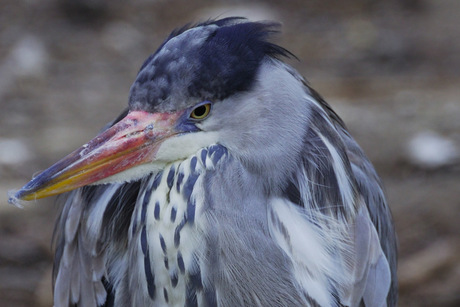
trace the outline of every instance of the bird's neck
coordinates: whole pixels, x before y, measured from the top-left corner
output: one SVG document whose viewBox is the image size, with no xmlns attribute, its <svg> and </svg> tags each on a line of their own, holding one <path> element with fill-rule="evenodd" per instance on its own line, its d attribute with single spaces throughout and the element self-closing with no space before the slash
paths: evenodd
<svg viewBox="0 0 460 307">
<path fill-rule="evenodd" d="M 204 217 L 203 213 L 205 201 L 205 195 L 202 190 L 205 174 L 213 170 L 216 166 L 228 153 L 224 146 L 214 145 L 203 149 L 185 160 L 167 165 L 163 170 L 151 176 L 143 185 L 133 215 L 130 231 L 129 248 L 135 259 L 144 259 L 133 267 L 134 284 L 138 284 L 142 289 L 139 303 L 151 301 L 167 304 L 183 304 L 190 299 L 196 299 L 196 291 L 202 287 L 200 277 L 200 266 L 198 254 L 203 248 L 204 241 L 203 230 L 208 222 Z M 140 279 L 145 282 L 136 283 Z M 141 289 L 131 289 L 136 292 Z"/>
</svg>

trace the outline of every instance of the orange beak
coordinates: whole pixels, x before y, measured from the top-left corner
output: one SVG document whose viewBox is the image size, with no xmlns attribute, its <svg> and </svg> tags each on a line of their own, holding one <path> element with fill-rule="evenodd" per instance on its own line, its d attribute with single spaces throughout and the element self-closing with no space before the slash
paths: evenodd
<svg viewBox="0 0 460 307">
<path fill-rule="evenodd" d="M 32 200 L 63 193 L 87 185 L 94 183 L 135 166 L 154 161 L 157 151 L 164 140 L 179 133 L 175 131 L 175 124 L 182 112 L 172 113 L 150 113 L 143 111 L 131 111 L 127 116 L 110 128 L 106 130 L 84 145 L 56 163 L 52 166 L 35 177 L 14 195 L 9 201 L 13 203 L 19 200 Z"/>
</svg>

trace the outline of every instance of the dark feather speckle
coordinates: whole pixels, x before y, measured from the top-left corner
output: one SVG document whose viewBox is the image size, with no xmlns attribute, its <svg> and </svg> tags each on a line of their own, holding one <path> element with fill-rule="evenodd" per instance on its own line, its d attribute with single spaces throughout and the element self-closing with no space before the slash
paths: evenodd
<svg viewBox="0 0 460 307">
<path fill-rule="evenodd" d="M 146 220 L 146 213 L 148 205 L 149 204 L 152 192 L 152 187 L 150 187 L 145 193 L 144 195 L 141 212 L 141 223 L 144 224 Z"/>
<path fill-rule="evenodd" d="M 144 257 L 144 266 L 146 277 L 147 287 L 149 295 L 152 300 L 155 299 L 155 291 L 156 289 L 155 284 L 155 280 L 153 272 L 151 267 L 149 253 L 147 249 L 147 252 Z"/>
<path fill-rule="evenodd" d="M 199 174 L 197 173 L 191 173 L 184 184 L 183 188 L 182 193 L 185 199 L 188 200 L 190 197 L 193 191 L 194 186 L 199 176 Z"/>
<path fill-rule="evenodd" d="M 180 185 L 181 185 L 184 178 L 184 174 L 183 172 L 179 172 L 179 174 L 177 176 L 176 188 L 178 193 L 180 192 Z"/>
<path fill-rule="evenodd" d="M 171 282 L 172 287 L 174 288 L 176 287 L 178 283 L 178 279 L 179 277 L 177 271 L 173 271 L 170 276 Z"/>
<path fill-rule="evenodd" d="M 174 235 L 174 244 L 176 248 L 179 246 L 180 242 L 180 232 L 185 225 L 187 221 L 187 219 L 185 215 L 184 217 L 180 224 L 176 227 Z"/>
<path fill-rule="evenodd" d="M 171 189 L 172 188 L 175 174 L 175 168 L 176 167 L 172 166 L 169 171 L 167 179 L 167 184 L 169 189 Z"/>
<path fill-rule="evenodd" d="M 162 173 L 163 173 L 162 171 L 158 173 L 155 178 L 152 184 L 152 188 L 153 190 L 157 189 L 160 183 L 162 178 Z"/>
<path fill-rule="evenodd" d="M 196 170 L 197 158 L 196 156 L 193 156 L 190 162 L 190 173 L 195 173 Z"/>
<path fill-rule="evenodd" d="M 160 245 L 163 251 L 163 253 L 167 254 L 166 253 L 166 244 L 164 239 L 162 235 L 160 233 L 159 235 Z"/>
<path fill-rule="evenodd" d="M 177 212 L 176 206 L 175 208 L 174 205 L 171 209 L 171 213 L 170 218 L 171 222 L 174 223 L 176 218 Z"/>
<path fill-rule="evenodd" d="M 187 209 L 186 214 L 187 212 L 187 219 L 190 224 L 192 224 L 194 223 L 196 207 L 195 201 L 191 199 L 189 199 L 189 201 L 187 203 Z"/>
<path fill-rule="evenodd" d="M 148 247 L 146 231 L 146 226 L 144 225 L 141 232 L 141 238 L 140 236 L 141 241 L 141 245 L 142 249 L 144 255 L 146 255 L 148 251 Z"/>
<path fill-rule="evenodd" d="M 157 201 L 156 201 L 154 209 L 154 216 L 156 220 L 159 220 L 160 216 L 160 203 Z"/>
<path fill-rule="evenodd" d="M 167 289 L 165 288 L 164 287 L 163 291 L 165 302 L 167 303 L 169 302 L 168 293 Z"/>
<path fill-rule="evenodd" d="M 180 251 L 178 251 L 177 256 L 177 263 L 180 271 L 183 275 L 185 272 L 185 266 L 184 261 L 182 255 Z"/>
</svg>

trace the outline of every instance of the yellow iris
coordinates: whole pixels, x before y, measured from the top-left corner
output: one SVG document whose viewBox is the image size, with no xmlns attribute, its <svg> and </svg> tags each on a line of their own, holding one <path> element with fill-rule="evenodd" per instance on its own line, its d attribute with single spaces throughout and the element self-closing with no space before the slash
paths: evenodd
<svg viewBox="0 0 460 307">
<path fill-rule="evenodd" d="M 211 105 L 209 102 L 208 104 L 204 104 L 197 107 L 191 112 L 190 117 L 194 119 L 201 120 L 205 118 L 209 115 L 211 109 Z"/>
</svg>

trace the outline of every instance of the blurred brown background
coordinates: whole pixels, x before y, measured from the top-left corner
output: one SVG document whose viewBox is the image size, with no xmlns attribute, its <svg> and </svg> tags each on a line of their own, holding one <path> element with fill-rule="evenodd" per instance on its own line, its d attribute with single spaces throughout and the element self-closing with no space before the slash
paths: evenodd
<svg viewBox="0 0 460 307">
<path fill-rule="evenodd" d="M 382 176 L 395 220 L 400 242 L 400 306 L 460 306 L 460 41 L 460 0 L 364 0 L 342 1 L 327 0 L 305 1 L 195 1 L 137 0 L 133 2 L 101 0 L 0 0 L 0 196 L 0 306 L 51 306 L 51 270 L 52 256 L 50 244 L 57 209 L 52 198 L 29 204 L 22 210 L 7 204 L 7 191 L 21 187 L 35 172 L 44 168 L 93 137 L 103 125 L 115 117 L 126 105 L 129 88 L 143 60 L 152 53 L 172 29 L 185 23 L 219 16 L 240 15 L 256 20 L 271 19 L 283 22 L 283 32 L 276 41 L 296 54 L 301 61 L 289 60 L 331 104 L 343 118 Z"/>
</svg>

